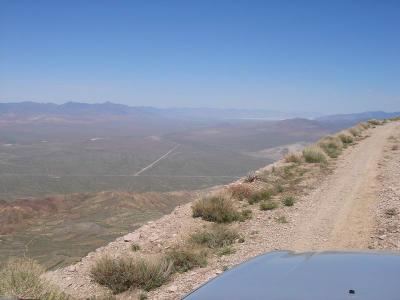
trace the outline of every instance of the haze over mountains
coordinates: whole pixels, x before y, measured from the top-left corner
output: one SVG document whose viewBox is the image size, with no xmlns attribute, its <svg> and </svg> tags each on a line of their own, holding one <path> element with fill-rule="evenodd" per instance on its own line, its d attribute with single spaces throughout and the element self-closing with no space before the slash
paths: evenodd
<svg viewBox="0 0 400 300">
<path fill-rule="evenodd" d="M 93 104 L 74 102 L 68 102 L 60 105 L 52 103 L 39 103 L 26 101 L 28 102 L 10 103 L 0 103 L 0 114 L 4 115 L 11 114 L 29 115 L 38 114 L 65 115 L 121 115 L 132 116 L 142 118 L 158 118 L 162 117 L 176 119 L 192 120 L 233 119 L 281 119 L 295 117 L 314 117 L 319 114 L 307 112 L 295 112 L 291 113 L 269 110 L 247 109 L 229 109 L 207 108 L 160 108 L 141 106 L 130 106 L 108 102 Z"/>
<path fill-rule="evenodd" d="M 203 107 L 195 108 L 184 108 L 180 107 L 172 108 L 159 108 L 147 106 L 131 106 L 109 102 L 91 104 L 78 102 L 68 102 L 63 104 L 45 103 L 26 101 L 27 102 L 9 103 L 0 103 L 0 115 L 3 117 L 19 116 L 42 115 L 63 115 L 80 116 L 111 115 L 128 116 L 145 119 L 152 118 L 165 118 L 185 120 L 210 120 L 233 119 L 253 119 L 276 120 L 292 118 L 306 118 L 332 122 L 346 121 L 357 122 L 375 118 L 379 119 L 397 116 L 400 112 L 371 111 L 367 112 L 343 114 L 324 115 L 314 112 L 286 112 L 270 110 L 250 109 L 223 109 Z"/>
</svg>

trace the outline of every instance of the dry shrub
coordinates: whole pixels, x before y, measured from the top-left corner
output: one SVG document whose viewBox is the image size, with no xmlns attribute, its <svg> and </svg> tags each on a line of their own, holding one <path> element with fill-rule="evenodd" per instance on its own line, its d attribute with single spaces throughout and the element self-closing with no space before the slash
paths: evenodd
<svg viewBox="0 0 400 300">
<path fill-rule="evenodd" d="M 200 232 L 195 233 L 190 236 L 190 241 L 195 244 L 205 246 L 212 249 L 219 248 L 230 245 L 234 243 L 236 239 L 240 237 L 237 231 L 233 229 L 223 225 L 217 225 L 208 230 L 204 230 Z"/>
<path fill-rule="evenodd" d="M 192 269 L 196 267 L 203 267 L 207 266 L 207 252 L 203 250 L 204 251 L 199 251 L 195 249 L 174 249 L 167 253 L 166 258 L 172 262 L 173 270 L 177 272 L 182 273 Z"/>
<path fill-rule="evenodd" d="M 252 193 L 252 190 L 248 185 L 244 184 L 237 184 L 229 186 L 229 192 L 231 193 L 232 197 L 233 198 L 241 201 L 250 197 Z"/>
<path fill-rule="evenodd" d="M 308 147 L 303 150 L 303 156 L 306 162 L 309 163 L 320 163 L 322 164 L 327 162 L 327 160 L 326 156 L 322 150 L 321 149 L 321 148 L 314 146 L 310 146 L 312 147 Z"/>
<path fill-rule="evenodd" d="M 361 132 L 360 128 L 356 127 L 351 127 L 353 128 L 349 128 L 348 131 L 355 137 L 356 137 L 360 136 Z"/>
<path fill-rule="evenodd" d="M 278 206 L 279 205 L 275 202 L 271 201 L 264 201 L 260 203 L 260 210 L 272 210 L 277 208 Z"/>
<path fill-rule="evenodd" d="M 368 124 L 376 126 L 381 125 L 382 125 L 382 121 L 374 119 L 369 120 L 368 121 L 367 120 Z"/>
<path fill-rule="evenodd" d="M 255 191 L 248 199 L 248 203 L 252 205 L 261 201 L 270 200 L 274 193 L 272 190 L 266 189 L 262 189 L 264 190 Z"/>
<path fill-rule="evenodd" d="M 354 142 L 354 140 L 353 136 L 343 132 L 338 135 L 338 137 L 344 145 L 345 144 L 350 144 Z"/>
<path fill-rule="evenodd" d="M 116 294 L 132 288 L 140 288 L 147 291 L 158 287 L 165 283 L 169 278 L 173 270 L 173 265 L 170 260 L 163 258 L 158 259 L 128 258 L 123 258 L 113 259 L 108 257 L 104 257 L 97 260 L 90 273 L 93 280 L 98 283 L 107 287 Z"/>
<path fill-rule="evenodd" d="M 301 163 L 302 159 L 300 155 L 294 153 L 290 153 L 286 155 L 285 156 L 284 158 L 285 162 L 290 163 Z"/>
<path fill-rule="evenodd" d="M 259 176 L 254 172 L 250 172 L 246 177 L 244 180 L 246 183 L 252 183 L 258 180 L 259 178 Z"/>
<path fill-rule="evenodd" d="M 241 215 L 231 200 L 222 195 L 218 195 L 220 196 L 215 196 L 201 199 L 195 202 L 192 206 L 192 216 L 195 218 L 200 217 L 204 220 L 219 223 L 227 223 L 239 220 Z"/>
<path fill-rule="evenodd" d="M 9 297 L 15 297 L 23 299 L 59 300 L 68 299 L 68 296 L 60 292 L 54 287 L 40 277 L 45 271 L 39 264 L 32 260 L 19 258 L 10 260 L 0 268 L 0 296 Z"/>
<path fill-rule="evenodd" d="M 330 157 L 332 158 L 336 158 L 341 154 L 343 147 L 343 143 L 339 137 L 336 137 L 330 136 L 321 140 L 318 144 L 323 151 Z"/>
</svg>

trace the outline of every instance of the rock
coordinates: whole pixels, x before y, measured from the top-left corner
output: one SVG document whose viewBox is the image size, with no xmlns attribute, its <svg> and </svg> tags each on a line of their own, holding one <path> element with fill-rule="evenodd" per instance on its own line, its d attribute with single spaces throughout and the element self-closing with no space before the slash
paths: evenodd
<svg viewBox="0 0 400 300">
<path fill-rule="evenodd" d="M 75 272 L 76 271 L 76 267 L 73 265 L 66 267 L 66 271 L 71 272 Z"/>
<path fill-rule="evenodd" d="M 167 288 L 168 292 L 173 293 L 177 291 L 178 289 L 179 288 L 175 285 L 171 285 L 168 289 Z"/>
</svg>

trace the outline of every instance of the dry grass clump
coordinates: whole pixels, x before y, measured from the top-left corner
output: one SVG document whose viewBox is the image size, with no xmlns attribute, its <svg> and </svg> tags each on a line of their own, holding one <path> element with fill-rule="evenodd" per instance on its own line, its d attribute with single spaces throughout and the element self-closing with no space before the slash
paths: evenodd
<svg viewBox="0 0 400 300">
<path fill-rule="evenodd" d="M 204 251 L 200 251 L 193 249 L 174 249 L 167 253 L 166 256 L 167 259 L 172 262 L 173 270 L 177 272 L 182 273 L 192 269 L 196 267 L 203 267 L 207 266 L 207 252 L 203 250 Z"/>
<path fill-rule="evenodd" d="M 257 191 L 252 194 L 248 200 L 248 203 L 252 205 L 253 204 L 263 201 L 271 199 L 272 195 L 273 197 L 274 192 L 268 189 L 264 189 L 264 190 Z"/>
<path fill-rule="evenodd" d="M 222 195 L 218 195 L 220 196 L 215 196 L 201 199 L 195 202 L 192 206 L 192 216 L 195 218 L 200 217 L 204 220 L 219 223 L 227 223 L 239 220 L 241 216 L 240 212 L 236 208 L 231 200 Z"/>
<path fill-rule="evenodd" d="M 302 157 L 300 155 L 293 153 L 287 153 L 289 154 L 285 155 L 284 160 L 285 162 L 290 163 L 301 163 L 302 161 Z"/>
<path fill-rule="evenodd" d="M 252 193 L 252 190 L 248 185 L 244 184 L 237 184 L 229 186 L 229 191 L 234 199 L 241 201 L 250 197 Z"/>
<path fill-rule="evenodd" d="M 68 296 L 58 291 L 58 290 L 40 277 L 45 271 L 39 264 L 32 260 L 19 258 L 10 260 L 0 268 L 0 297 L 15 297 L 23 299 L 60 300 L 69 298 Z"/>
<path fill-rule="evenodd" d="M 240 212 L 239 221 L 242 222 L 244 221 L 252 218 L 252 210 L 250 209 L 245 209 Z"/>
<path fill-rule="evenodd" d="M 281 184 L 277 184 L 275 188 L 276 193 L 280 193 L 284 192 L 285 189 L 283 185 Z"/>
<path fill-rule="evenodd" d="M 321 149 L 321 148 L 314 146 L 310 146 L 312 147 L 308 147 L 303 150 L 303 156 L 306 162 L 309 163 L 319 163 L 323 164 L 327 162 L 327 159 L 325 154 Z"/>
<path fill-rule="evenodd" d="M 260 210 L 264 210 L 263 211 L 276 209 L 278 206 L 279 205 L 275 202 L 271 201 L 264 201 L 260 203 Z"/>
<path fill-rule="evenodd" d="M 97 261 L 90 271 L 90 275 L 94 281 L 109 288 L 114 294 L 120 293 L 132 288 L 140 288 L 147 291 L 159 287 L 168 280 L 173 270 L 173 264 L 170 260 L 163 258 L 158 259 L 126 258 L 113 259 L 108 257 L 103 257 Z"/>
<path fill-rule="evenodd" d="M 217 251 L 217 255 L 219 256 L 223 256 L 228 255 L 235 253 L 235 249 L 232 248 L 234 247 L 229 246 L 225 246 L 223 247 Z"/>
<path fill-rule="evenodd" d="M 355 126 L 356 127 L 349 128 L 348 131 L 355 137 L 357 137 L 361 135 L 361 129 L 359 127 Z"/>
<path fill-rule="evenodd" d="M 398 150 L 399 149 L 399 145 L 393 145 L 391 149 L 394 151 Z"/>
<path fill-rule="evenodd" d="M 336 158 L 341 154 L 343 147 L 343 143 L 339 137 L 334 137 L 330 136 L 323 139 L 318 143 L 321 148 L 328 156 L 332 158 Z"/>
<path fill-rule="evenodd" d="M 345 133 L 340 133 L 338 136 L 338 137 L 344 145 L 346 145 L 350 144 L 354 142 L 354 140 L 353 136 Z"/>
<path fill-rule="evenodd" d="M 190 236 L 190 241 L 197 245 L 205 246 L 212 249 L 219 248 L 230 245 L 234 243 L 236 239 L 240 238 L 238 231 L 223 225 L 218 225 L 213 227 L 209 230 L 206 230 L 195 233 Z"/>
<path fill-rule="evenodd" d="M 383 122 L 379 120 L 373 119 L 369 120 L 366 122 L 371 125 L 378 126 L 383 124 Z"/>
<path fill-rule="evenodd" d="M 244 180 L 246 183 L 251 183 L 256 181 L 260 178 L 259 177 L 255 172 L 250 172 L 246 177 Z"/>
</svg>

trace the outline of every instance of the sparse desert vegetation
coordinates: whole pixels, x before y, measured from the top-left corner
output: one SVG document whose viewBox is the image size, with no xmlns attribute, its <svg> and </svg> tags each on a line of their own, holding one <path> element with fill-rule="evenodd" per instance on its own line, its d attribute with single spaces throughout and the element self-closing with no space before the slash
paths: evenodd
<svg viewBox="0 0 400 300">
<path fill-rule="evenodd" d="M 253 204 L 258 203 L 261 201 L 270 200 L 273 195 L 274 194 L 272 190 L 268 189 L 261 189 L 263 190 L 255 191 L 254 191 L 248 199 L 248 203 L 252 205 Z"/>
<path fill-rule="evenodd" d="M 309 147 L 303 150 L 303 156 L 306 162 L 309 163 L 318 163 L 323 164 L 327 162 L 327 160 L 326 156 L 322 150 L 318 147 L 314 146 L 310 147 Z"/>
<path fill-rule="evenodd" d="M 91 276 L 94 281 L 109 288 L 111 290 L 116 294 L 127 290 L 131 288 L 139 288 L 147 291 L 158 287 L 168 280 L 173 270 L 173 262 L 165 258 L 156 258 L 152 259 L 134 258 L 129 257 L 116 259 L 108 257 L 103 257 L 97 261 L 91 270 Z"/>
<path fill-rule="evenodd" d="M 341 153 L 343 148 L 343 144 L 342 140 L 338 137 L 332 136 L 324 138 L 318 144 L 327 155 L 332 158 L 337 158 Z"/>
<path fill-rule="evenodd" d="M 292 196 L 287 196 L 283 198 L 282 201 L 283 205 L 286 206 L 293 206 L 295 202 L 295 198 Z"/>
<path fill-rule="evenodd" d="M 346 145 L 346 146 L 354 142 L 354 139 L 352 135 L 348 134 L 343 132 L 343 133 L 338 134 L 338 136 L 344 145 Z"/>
<path fill-rule="evenodd" d="M 297 186 L 307 177 L 323 174 L 322 168 L 316 164 L 328 165 L 340 155 L 344 144 L 352 144 L 354 140 L 361 140 L 361 136 L 354 137 L 347 134 L 344 139 L 339 135 L 327 137 L 319 141 L 317 145 L 310 146 L 300 154 L 294 154 L 297 159 L 284 159 L 282 164 L 260 171 L 249 179 L 244 179 L 222 189 L 208 194 L 193 202 L 191 208 L 193 217 L 218 224 L 202 223 L 203 228 L 197 228 L 190 236 L 186 236 L 184 242 L 171 247 L 164 255 L 155 255 L 147 252 L 146 245 L 131 243 L 128 247 L 132 252 L 125 257 L 111 258 L 106 256 L 98 259 L 91 270 L 91 278 L 96 282 L 106 287 L 116 294 L 131 289 L 150 291 L 162 285 L 172 278 L 195 268 L 205 267 L 208 263 L 217 257 L 231 255 L 239 249 L 245 238 L 239 230 L 243 225 L 239 223 L 231 224 L 236 221 L 245 221 L 252 216 L 253 210 L 259 219 L 260 214 L 264 214 L 278 223 L 283 224 L 288 222 L 287 217 L 281 214 L 288 214 L 301 194 L 301 189 Z M 272 211 L 267 213 L 258 211 L 255 206 L 249 206 L 257 202 L 261 211 Z M 364 126 L 359 126 L 360 131 L 364 130 Z"/>
<path fill-rule="evenodd" d="M 228 198 L 224 195 L 214 196 L 208 197 L 198 200 L 194 203 L 192 207 L 193 217 L 200 217 L 204 220 L 219 223 L 229 223 L 240 219 L 240 212 L 235 206 L 232 200 Z"/>
<path fill-rule="evenodd" d="M 301 156 L 295 153 L 290 153 L 284 156 L 284 158 L 285 162 L 292 163 L 301 163 L 302 160 Z"/>
<path fill-rule="evenodd" d="M 240 201 L 250 198 L 250 197 L 252 194 L 252 190 L 248 185 L 244 184 L 235 184 L 230 186 L 229 185 L 229 190 L 232 196 L 232 198 L 236 199 Z"/>
<path fill-rule="evenodd" d="M 68 296 L 63 294 L 50 284 L 40 277 L 46 271 L 38 263 L 30 259 L 18 258 L 20 259 L 12 259 L 0 266 L 0 297 L 7 297 L 12 298 L 17 297 L 23 299 L 59 300 L 68 299 L 70 298 Z"/>
<path fill-rule="evenodd" d="M 215 225 L 211 229 L 198 232 L 194 233 L 190 236 L 190 241 L 197 245 L 205 246 L 212 249 L 220 248 L 234 243 L 236 239 L 240 238 L 239 233 L 235 230 L 231 228 L 224 225 Z"/>
<path fill-rule="evenodd" d="M 278 204 L 276 202 L 272 201 L 264 201 L 260 203 L 260 210 L 272 210 L 277 208 L 278 206 Z"/>
<path fill-rule="evenodd" d="M 172 262 L 172 264 L 174 271 L 181 273 L 192 269 L 196 267 L 205 267 L 207 264 L 207 251 L 200 251 L 195 249 L 191 249 L 175 249 L 167 253 L 166 256 L 167 259 Z"/>
</svg>

